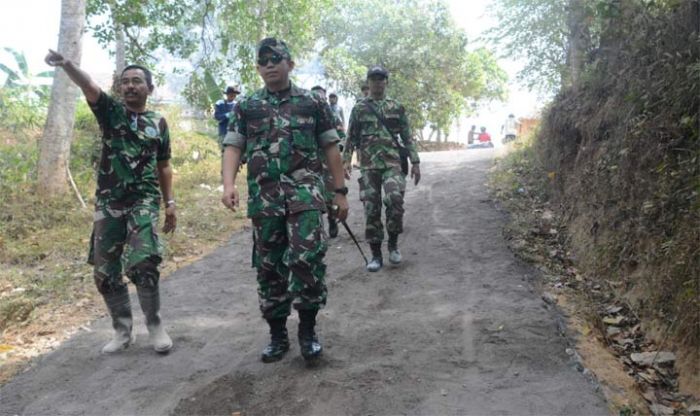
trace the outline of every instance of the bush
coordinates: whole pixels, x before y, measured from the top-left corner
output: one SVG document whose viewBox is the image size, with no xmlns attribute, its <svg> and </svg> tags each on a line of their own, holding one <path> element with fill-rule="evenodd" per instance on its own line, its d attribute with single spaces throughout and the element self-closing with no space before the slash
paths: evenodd
<svg viewBox="0 0 700 416">
<path fill-rule="evenodd" d="M 15 134 L 22 133 L 26 131 L 33 131 L 43 127 L 45 121 L 48 104 L 47 100 L 43 99 L 24 88 L 0 88 L 0 130 L 8 130 Z"/>
</svg>

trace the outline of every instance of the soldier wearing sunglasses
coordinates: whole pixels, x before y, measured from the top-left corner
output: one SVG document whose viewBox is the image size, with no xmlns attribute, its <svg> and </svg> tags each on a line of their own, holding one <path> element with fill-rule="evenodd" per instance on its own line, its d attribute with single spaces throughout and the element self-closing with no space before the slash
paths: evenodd
<svg viewBox="0 0 700 416">
<path fill-rule="evenodd" d="M 241 158 L 244 154 L 248 164 L 248 197 L 247 214 L 252 220 L 254 231 L 254 247 L 253 264 L 257 271 L 258 291 L 261 311 L 270 328 L 271 342 L 262 352 L 262 362 L 279 361 L 290 348 L 285 322 L 293 306 L 299 313 L 298 339 L 302 356 L 307 360 L 313 360 L 320 356 L 322 348 L 315 331 L 317 313 L 326 303 L 325 265 L 323 259 L 327 249 L 327 237 L 323 228 L 322 214 L 325 209 L 322 161 L 324 157 L 334 180 L 334 205 L 338 206 L 337 218 L 347 219 L 348 210 L 341 158 L 337 145 L 339 140 L 330 106 L 310 92 L 293 85 L 288 76 L 295 67 L 288 46 L 281 40 L 266 38 L 259 43 L 257 50 L 257 70 L 266 86 L 240 101 L 229 124 L 229 129 L 224 141 L 223 175 L 224 185 L 223 205 L 234 211 L 238 208 L 239 194 L 234 184 Z"/>
</svg>

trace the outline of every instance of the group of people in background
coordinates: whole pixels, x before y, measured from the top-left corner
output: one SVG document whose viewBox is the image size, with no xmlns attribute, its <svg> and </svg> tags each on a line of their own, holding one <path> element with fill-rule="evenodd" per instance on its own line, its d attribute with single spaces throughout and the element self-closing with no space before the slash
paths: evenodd
<svg viewBox="0 0 700 416">
<path fill-rule="evenodd" d="M 260 310 L 269 327 L 270 341 L 260 354 L 263 362 L 279 361 L 290 348 L 286 322 L 293 308 L 299 313 L 298 342 L 302 358 L 312 361 L 320 356 L 323 349 L 315 330 L 318 311 L 325 306 L 327 297 L 325 254 L 328 246 L 322 213 L 328 213 L 330 236 L 337 235 L 337 222 L 346 220 L 349 210 L 345 180 L 351 178 L 353 153 L 358 153 L 360 199 L 364 205 L 365 237 L 373 253 L 365 268 L 374 273 L 383 267 L 382 246 L 386 231 L 390 264 L 403 262 L 397 239 L 403 231 L 404 199 L 408 174 L 417 186 L 421 177 L 420 162 L 404 106 L 386 95 L 390 72 L 380 64 L 369 67 L 360 98 L 351 111 L 346 138 L 345 117 L 333 93 L 326 102 L 325 89 L 319 85 L 308 91 L 292 83 L 289 76 L 296 64 L 285 41 L 266 37 L 256 48 L 256 68 L 265 86 L 237 101 L 240 89 L 232 85 L 224 91 L 226 98 L 216 102 L 214 116 L 218 123 L 218 137 L 222 152 L 223 205 L 235 212 L 240 205 L 236 179 L 242 163 L 247 163 L 248 214 L 253 226 L 253 265 L 256 269 Z M 154 88 L 151 70 L 139 65 L 128 65 L 119 76 L 118 99 L 107 95 L 83 69 L 51 49 L 45 59 L 48 65 L 62 68 L 73 82 L 80 87 L 102 130 L 102 151 L 97 183 L 93 230 L 89 248 L 94 280 L 111 316 L 114 336 L 101 350 L 106 354 L 120 351 L 135 343 L 130 298 L 123 274 L 135 285 L 153 349 L 166 354 L 173 346 L 160 317 L 159 265 L 162 260 L 162 247 L 157 230 L 161 203 L 165 209 L 164 233 L 174 232 L 177 223 L 169 129 L 164 117 L 146 107 Z M 381 223 L 382 205 L 386 211 L 386 224 Z"/>
<path fill-rule="evenodd" d="M 491 135 L 487 132 L 486 127 L 482 126 L 478 132 L 476 130 L 477 126 L 472 124 L 470 131 L 468 132 L 467 143 L 470 147 L 493 147 Z M 520 130 L 520 124 L 516 119 L 514 114 L 509 114 L 501 128 L 501 133 L 503 136 L 502 143 L 508 143 L 515 140 Z"/>
</svg>

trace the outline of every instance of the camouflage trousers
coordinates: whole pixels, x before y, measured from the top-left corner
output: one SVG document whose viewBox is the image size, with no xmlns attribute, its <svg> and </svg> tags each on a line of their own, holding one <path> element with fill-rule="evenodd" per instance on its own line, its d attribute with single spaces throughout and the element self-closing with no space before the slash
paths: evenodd
<svg viewBox="0 0 700 416">
<path fill-rule="evenodd" d="M 360 199 L 363 203 L 366 224 L 365 231 L 365 237 L 368 243 L 381 243 L 384 238 L 384 233 L 382 221 L 382 202 L 386 210 L 386 232 L 400 234 L 403 230 L 403 217 L 404 213 L 403 198 L 406 186 L 406 180 L 399 166 L 387 169 L 363 169 L 359 179 L 360 191 Z M 382 191 L 385 196 L 382 198 Z"/>
<path fill-rule="evenodd" d="M 257 270 L 258 292 L 261 312 L 265 319 L 283 318 L 290 314 L 292 305 L 296 310 L 317 310 L 326 305 L 327 290 L 325 279 L 326 266 L 323 261 L 327 248 L 327 237 L 323 228 L 322 213 L 317 210 L 308 210 L 285 216 L 253 218 L 254 241 L 253 265 Z"/>
<path fill-rule="evenodd" d="M 162 262 L 162 248 L 157 233 L 159 206 L 157 200 L 149 199 L 138 201 L 125 207 L 116 208 L 100 203 L 96 204 L 94 215 L 94 224 L 91 239 L 88 263 L 94 265 L 94 278 L 98 291 L 103 294 L 112 293 L 126 286 L 122 278 L 122 270 L 126 272 L 127 277 L 138 287 L 157 287 L 159 279 L 158 265 Z"/>
</svg>

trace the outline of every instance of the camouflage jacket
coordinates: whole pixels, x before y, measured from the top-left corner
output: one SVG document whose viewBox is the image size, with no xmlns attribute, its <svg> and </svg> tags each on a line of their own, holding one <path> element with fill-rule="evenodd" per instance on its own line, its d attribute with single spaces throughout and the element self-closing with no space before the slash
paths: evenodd
<svg viewBox="0 0 700 416">
<path fill-rule="evenodd" d="M 380 100 L 374 100 L 370 97 L 366 97 L 357 102 L 353 108 L 350 116 L 347 141 L 343 155 L 343 160 L 349 163 L 356 148 L 359 154 L 360 168 L 365 169 L 383 169 L 400 166 L 400 160 L 398 147 L 387 130 L 374 113 L 368 108 L 366 103 L 373 105 L 377 112 L 384 117 L 389 128 L 409 152 L 411 163 L 416 165 L 420 160 L 411 133 L 409 123 L 403 106 L 393 99 L 387 98 Z"/>
<path fill-rule="evenodd" d="M 233 146 L 244 150 L 248 166 L 248 217 L 281 216 L 307 210 L 325 210 L 322 175 L 322 155 L 324 147 L 338 142 L 333 115 L 328 104 L 320 100 L 309 91 L 299 88 L 292 84 L 290 89 L 277 93 L 271 93 L 264 88 L 241 100 L 235 109 L 229 125 L 229 130 L 223 142 L 224 146 Z"/>
<path fill-rule="evenodd" d="M 135 113 L 127 109 L 121 102 L 117 101 L 102 91 L 97 101 L 90 106 L 102 130 L 102 148 L 97 180 L 96 196 L 98 204 L 105 203 L 111 206 L 128 204 L 135 201 L 152 198 L 158 204 L 160 194 L 157 167 L 157 161 L 170 160 L 171 154 L 169 131 L 166 120 L 158 113 L 151 111 Z"/>
</svg>

